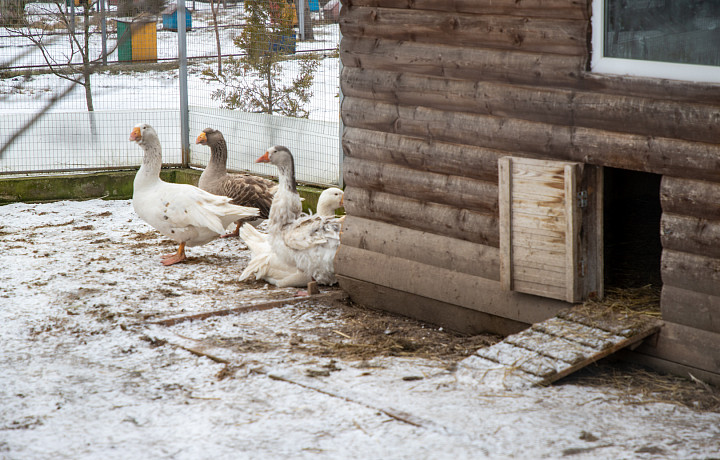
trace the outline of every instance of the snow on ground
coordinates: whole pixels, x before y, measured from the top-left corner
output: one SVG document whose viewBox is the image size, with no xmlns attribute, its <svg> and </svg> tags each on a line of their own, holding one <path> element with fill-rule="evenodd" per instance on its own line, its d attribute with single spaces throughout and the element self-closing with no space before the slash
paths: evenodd
<svg viewBox="0 0 720 460">
<path fill-rule="evenodd" d="M 291 297 L 294 290 L 275 289 L 258 282 L 241 283 L 236 280 L 250 255 L 239 240 L 225 239 L 187 250 L 190 262 L 169 267 L 160 266 L 158 256 L 176 248 L 135 216 L 130 201 L 95 201 L 0 205 L 0 459 L 215 459 L 332 458 L 359 459 L 606 458 L 709 458 L 720 453 L 720 413 L 697 411 L 648 396 L 627 397 L 619 387 L 570 383 L 518 391 L 503 391 L 483 386 L 447 359 L 419 355 L 377 356 L 359 360 L 312 352 L 334 335 L 346 347 L 353 347 L 353 337 L 340 335 L 354 307 L 328 303 L 299 304 L 270 310 L 182 323 L 171 327 L 147 324 L 149 320 L 234 307 L 246 302 Z M 185 350 L 209 344 L 205 351 L 225 364 Z M 429 327 L 427 333 L 445 334 Z"/>
</svg>

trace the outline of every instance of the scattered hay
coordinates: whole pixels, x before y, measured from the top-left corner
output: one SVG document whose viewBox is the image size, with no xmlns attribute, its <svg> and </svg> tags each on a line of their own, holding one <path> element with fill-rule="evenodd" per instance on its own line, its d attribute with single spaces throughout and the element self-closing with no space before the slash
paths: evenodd
<svg viewBox="0 0 720 460">
<path fill-rule="evenodd" d="M 453 332 L 406 317 L 363 307 L 347 301 L 337 301 L 334 306 L 340 313 L 335 325 L 296 331 L 303 340 L 293 345 L 293 351 L 303 351 L 314 356 L 337 358 L 350 361 L 364 361 L 377 357 L 417 357 L 434 360 L 459 360 L 472 354 L 478 349 L 491 345 L 501 340 L 499 336 L 488 334 L 468 336 Z"/>
<path fill-rule="evenodd" d="M 481 348 L 489 346 L 501 340 L 499 336 L 488 334 L 469 336 L 449 331 L 409 318 L 352 304 L 348 301 L 335 301 L 322 305 L 326 307 L 332 304 L 333 317 L 329 325 L 315 326 L 296 326 L 289 331 L 279 332 L 275 335 L 276 340 L 259 340 L 240 337 L 231 338 L 223 337 L 207 338 L 205 342 L 219 347 L 230 348 L 237 352 L 269 352 L 282 349 L 311 356 L 350 361 L 367 361 L 377 357 L 410 357 L 453 362 L 458 361 L 472 354 Z M 309 307 L 305 306 L 303 311 L 307 312 Z"/>
<path fill-rule="evenodd" d="M 662 402 L 670 404 L 678 404 L 696 410 L 712 412 L 720 412 L 720 389 L 698 380 L 693 380 L 667 374 L 662 374 L 645 368 L 639 365 L 615 361 L 602 361 L 567 377 L 557 384 L 573 384 L 593 387 L 608 386 L 615 388 L 621 393 L 621 402 L 632 405 Z"/>
<path fill-rule="evenodd" d="M 660 307 L 660 303 L 661 287 L 649 284 L 638 288 L 611 288 L 607 290 L 604 300 L 588 300 L 582 306 L 594 311 L 645 315 L 659 318 L 661 316 Z"/>
</svg>

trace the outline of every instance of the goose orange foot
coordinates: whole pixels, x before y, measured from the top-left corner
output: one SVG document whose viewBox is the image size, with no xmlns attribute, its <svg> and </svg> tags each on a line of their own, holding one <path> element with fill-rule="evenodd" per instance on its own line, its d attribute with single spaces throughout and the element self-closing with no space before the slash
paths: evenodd
<svg viewBox="0 0 720 460">
<path fill-rule="evenodd" d="M 239 232 L 241 225 L 242 224 L 237 224 L 236 228 L 234 231 L 220 236 L 220 238 L 237 237 L 239 236 Z"/>
<path fill-rule="evenodd" d="M 177 253 L 166 254 L 161 256 L 161 262 L 164 266 L 168 266 L 182 261 L 186 260 L 186 256 L 184 251 L 185 243 L 181 243 L 178 248 Z"/>
</svg>

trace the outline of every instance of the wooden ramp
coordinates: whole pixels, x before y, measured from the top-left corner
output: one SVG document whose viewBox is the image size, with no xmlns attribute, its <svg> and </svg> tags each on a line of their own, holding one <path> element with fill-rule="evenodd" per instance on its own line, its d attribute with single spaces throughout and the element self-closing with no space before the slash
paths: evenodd
<svg viewBox="0 0 720 460">
<path fill-rule="evenodd" d="M 635 313 L 625 313 L 594 311 L 582 306 L 578 306 L 561 312 L 554 317 L 533 325 L 520 333 L 509 336 L 493 346 L 481 349 L 461 363 L 461 367 L 472 374 L 474 379 L 507 389 L 514 389 L 536 385 L 547 385 L 621 349 L 635 345 L 659 331 L 663 322 L 652 317 Z"/>
</svg>

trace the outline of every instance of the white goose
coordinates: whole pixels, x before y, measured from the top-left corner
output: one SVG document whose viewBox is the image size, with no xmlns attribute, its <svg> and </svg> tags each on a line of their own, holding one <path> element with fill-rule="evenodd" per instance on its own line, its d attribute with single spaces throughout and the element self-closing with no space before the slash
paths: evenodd
<svg viewBox="0 0 720 460">
<path fill-rule="evenodd" d="M 231 199 L 211 194 L 191 185 L 167 183 L 159 178 L 162 164 L 160 141 L 155 130 L 149 124 L 139 124 L 131 131 L 130 140 L 136 142 L 144 151 L 143 162 L 134 179 L 133 206 L 138 216 L 167 237 L 179 243 L 178 252 L 162 256 L 162 265 L 169 265 L 186 260 L 185 246 L 197 246 L 205 244 L 224 233 L 228 225 L 240 219 L 257 216 L 259 212 L 257 208 L 238 206 L 230 204 Z"/>
<path fill-rule="evenodd" d="M 268 235 L 260 232 L 250 224 L 244 224 L 240 231 L 240 236 L 248 246 L 252 254 L 250 262 L 240 276 L 240 280 L 244 280 L 253 276 L 258 280 L 262 279 L 271 284 L 281 287 L 304 287 L 311 281 L 311 277 L 300 270 L 294 265 L 290 265 L 282 261 L 272 250 Z M 316 216 L 335 216 L 335 210 L 342 206 L 343 192 L 340 188 L 331 187 L 323 191 L 319 197 Z"/>
<path fill-rule="evenodd" d="M 289 150 L 282 146 L 273 146 L 255 162 L 268 162 L 275 165 L 279 172 L 279 187 L 274 196 L 268 220 L 268 229 L 269 239 L 272 250 L 283 263 L 295 266 L 320 284 L 331 285 L 337 283 L 334 271 L 334 257 L 339 244 L 342 221 L 333 217 L 314 215 L 301 217 L 301 203 L 296 188 L 293 157 Z"/>
</svg>

